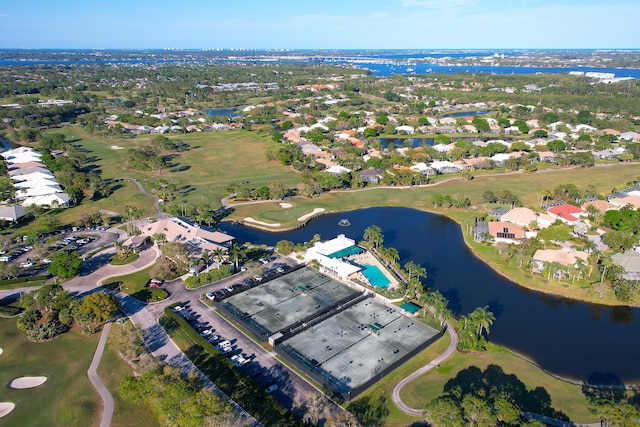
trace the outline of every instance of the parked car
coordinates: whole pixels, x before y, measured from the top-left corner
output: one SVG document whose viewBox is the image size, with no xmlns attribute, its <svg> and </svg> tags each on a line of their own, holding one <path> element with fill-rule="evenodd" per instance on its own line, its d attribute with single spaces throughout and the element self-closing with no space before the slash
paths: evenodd
<svg viewBox="0 0 640 427">
<path fill-rule="evenodd" d="M 208 300 L 213 301 L 214 301 L 216 297 L 213 292 L 209 292 L 205 294 L 205 296 Z"/>
<path fill-rule="evenodd" d="M 270 384 L 265 388 L 265 392 L 269 394 L 270 394 L 277 390 L 278 389 L 278 385 L 276 384 Z"/>
<path fill-rule="evenodd" d="M 21 268 L 30 268 L 34 266 L 33 262 L 29 261 L 24 261 L 26 262 L 22 262 L 20 265 Z"/>
</svg>

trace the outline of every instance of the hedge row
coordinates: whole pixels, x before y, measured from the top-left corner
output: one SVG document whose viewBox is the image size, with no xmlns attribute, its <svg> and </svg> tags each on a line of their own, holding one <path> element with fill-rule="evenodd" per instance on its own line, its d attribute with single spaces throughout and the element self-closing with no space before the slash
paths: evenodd
<svg viewBox="0 0 640 427">
<path fill-rule="evenodd" d="M 47 275 L 39 275 L 37 276 L 32 276 L 20 277 L 12 279 L 10 279 L 0 280 L 0 286 L 7 285 L 30 282 L 41 281 L 47 280 L 50 277 Z"/>
</svg>

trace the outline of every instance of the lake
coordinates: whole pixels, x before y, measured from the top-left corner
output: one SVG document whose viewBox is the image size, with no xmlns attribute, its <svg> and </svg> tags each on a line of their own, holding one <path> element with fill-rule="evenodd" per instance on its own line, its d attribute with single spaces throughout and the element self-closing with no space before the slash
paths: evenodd
<svg viewBox="0 0 640 427">
<path fill-rule="evenodd" d="M 238 117 L 238 109 L 234 108 L 216 108 L 214 109 L 206 109 L 202 110 L 203 112 L 208 114 L 210 116 L 228 117 L 229 118 Z"/>
<path fill-rule="evenodd" d="M 429 288 L 440 291 L 449 301 L 449 307 L 457 316 L 471 312 L 477 307 L 488 305 L 496 317 L 489 339 L 529 358 L 552 373 L 580 380 L 594 380 L 602 384 L 604 377 L 629 383 L 640 383 L 640 341 L 637 336 L 640 331 L 639 310 L 625 307 L 614 308 L 547 295 L 526 289 L 499 275 L 476 257 L 465 244 L 458 224 L 443 216 L 406 208 L 376 207 L 322 216 L 309 222 L 307 226 L 290 232 L 270 233 L 226 222 L 220 225 L 221 229 L 242 241 L 272 245 L 283 239 L 299 242 L 308 241 L 317 233 L 325 240 L 342 233 L 356 240 L 361 240 L 365 228 L 375 224 L 383 230 L 385 246 L 394 247 L 399 251 L 402 265 L 411 260 L 427 268 L 428 276 L 425 282 Z M 340 227 L 337 222 L 343 218 L 350 220 L 351 227 Z"/>
</svg>

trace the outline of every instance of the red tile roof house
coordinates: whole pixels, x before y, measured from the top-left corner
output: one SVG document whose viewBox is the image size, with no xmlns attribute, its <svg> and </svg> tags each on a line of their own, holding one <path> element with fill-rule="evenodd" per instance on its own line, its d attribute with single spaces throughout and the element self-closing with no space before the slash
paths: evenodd
<svg viewBox="0 0 640 427">
<path fill-rule="evenodd" d="M 560 219 L 560 220 L 569 224 L 574 224 L 579 221 L 584 217 L 588 216 L 588 212 L 580 208 L 573 205 L 567 204 L 551 207 L 547 212 L 553 217 Z"/>
</svg>

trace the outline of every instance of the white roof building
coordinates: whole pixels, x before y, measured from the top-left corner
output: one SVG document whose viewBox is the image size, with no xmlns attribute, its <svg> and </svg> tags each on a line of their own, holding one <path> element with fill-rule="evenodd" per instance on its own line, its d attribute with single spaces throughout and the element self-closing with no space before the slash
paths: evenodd
<svg viewBox="0 0 640 427">
<path fill-rule="evenodd" d="M 23 202 L 23 206 L 35 205 L 42 206 L 66 206 L 69 201 L 69 196 L 63 193 L 56 193 L 48 195 L 31 197 L 29 197 Z"/>
<path fill-rule="evenodd" d="M 38 179 L 51 179 L 55 180 L 55 179 L 52 173 L 47 171 L 48 172 L 37 172 L 25 175 L 21 175 L 13 176 L 10 178 L 14 181 L 30 181 Z"/>
<path fill-rule="evenodd" d="M 361 270 L 359 266 L 354 265 L 337 258 L 329 257 L 331 255 L 355 245 L 355 241 L 346 237 L 344 233 L 331 240 L 323 242 L 316 242 L 314 246 L 308 249 L 305 254 L 305 258 L 310 261 L 317 260 L 320 264 L 323 270 L 343 280 L 347 280 L 349 276 Z"/>
<path fill-rule="evenodd" d="M 447 171 L 454 169 L 461 171 L 462 167 L 451 162 L 447 161 L 435 161 L 430 165 L 432 169 L 434 169 L 440 172 Z"/>
</svg>

